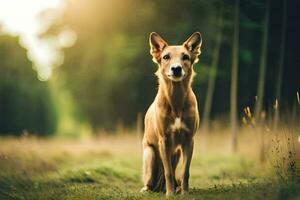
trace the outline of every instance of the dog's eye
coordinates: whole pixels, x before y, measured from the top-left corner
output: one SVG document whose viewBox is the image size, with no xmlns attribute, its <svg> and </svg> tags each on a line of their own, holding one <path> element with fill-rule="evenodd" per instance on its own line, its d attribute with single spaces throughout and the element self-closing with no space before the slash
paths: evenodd
<svg viewBox="0 0 300 200">
<path fill-rule="evenodd" d="M 184 60 L 189 60 L 190 58 L 188 55 L 184 54 L 182 58 Z"/>
<path fill-rule="evenodd" d="M 163 57 L 164 60 L 169 60 L 170 59 L 170 55 L 168 54 L 164 56 Z"/>
</svg>

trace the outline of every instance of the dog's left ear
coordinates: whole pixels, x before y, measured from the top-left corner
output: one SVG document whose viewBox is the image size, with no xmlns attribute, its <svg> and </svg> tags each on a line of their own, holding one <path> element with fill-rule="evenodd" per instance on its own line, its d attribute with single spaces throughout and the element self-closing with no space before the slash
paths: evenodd
<svg viewBox="0 0 300 200">
<path fill-rule="evenodd" d="M 198 57 L 201 53 L 201 49 L 202 41 L 201 33 L 199 32 L 194 32 L 183 44 L 183 46 L 185 46 L 187 50 L 191 53 L 192 57 L 193 64 L 198 62 Z"/>
</svg>

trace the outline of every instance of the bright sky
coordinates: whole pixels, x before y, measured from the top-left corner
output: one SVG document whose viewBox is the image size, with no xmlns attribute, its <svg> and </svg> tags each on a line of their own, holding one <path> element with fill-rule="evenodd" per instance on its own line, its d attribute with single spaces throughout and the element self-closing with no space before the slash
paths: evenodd
<svg viewBox="0 0 300 200">
<path fill-rule="evenodd" d="M 2 26 L 2 31 L 11 35 L 20 36 L 20 44 L 27 49 L 27 56 L 34 64 L 33 68 L 37 70 L 39 80 L 48 80 L 51 76 L 53 68 L 62 64 L 63 60 L 63 55 L 62 48 L 72 46 L 76 40 L 76 34 L 67 28 L 58 35 L 60 36 L 53 38 L 41 39 L 37 36 L 49 26 L 51 22 L 44 21 L 37 17 L 42 12 L 49 9 L 56 9 L 58 14 L 52 17 L 58 17 L 62 15 L 65 7 L 64 0 L 0 0 L 0 26 Z"/>
</svg>

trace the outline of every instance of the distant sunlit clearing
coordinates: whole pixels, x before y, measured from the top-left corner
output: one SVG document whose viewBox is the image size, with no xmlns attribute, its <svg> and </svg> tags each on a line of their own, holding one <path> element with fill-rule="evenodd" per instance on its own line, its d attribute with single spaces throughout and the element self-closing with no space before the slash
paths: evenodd
<svg viewBox="0 0 300 200">
<path fill-rule="evenodd" d="M 57 37 L 42 39 L 38 36 L 50 26 L 52 21 L 63 14 L 63 11 L 65 6 L 63 0 L 53 0 L 49 1 L 43 0 L 0 0 L 0 31 L 9 34 L 20 37 L 20 45 L 27 49 L 27 56 L 33 63 L 33 67 L 37 70 L 39 80 L 48 80 L 51 76 L 53 67 L 58 66 L 63 63 L 63 54 L 60 49 L 72 46 L 76 40 L 76 34 L 70 30 L 64 31 Z M 55 14 L 46 20 L 40 19 L 41 13 L 50 9 L 55 10 Z"/>
</svg>

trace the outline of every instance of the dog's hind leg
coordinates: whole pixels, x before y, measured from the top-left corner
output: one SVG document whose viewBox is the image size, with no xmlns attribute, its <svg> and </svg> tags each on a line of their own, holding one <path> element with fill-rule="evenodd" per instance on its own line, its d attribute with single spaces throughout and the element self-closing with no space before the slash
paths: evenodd
<svg viewBox="0 0 300 200">
<path fill-rule="evenodd" d="M 141 192 L 145 192 L 153 190 L 153 183 L 155 174 L 155 152 L 152 146 L 145 146 L 143 152 L 143 178 L 144 186 L 141 190 Z"/>
</svg>

